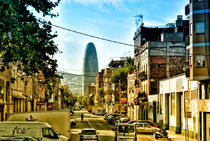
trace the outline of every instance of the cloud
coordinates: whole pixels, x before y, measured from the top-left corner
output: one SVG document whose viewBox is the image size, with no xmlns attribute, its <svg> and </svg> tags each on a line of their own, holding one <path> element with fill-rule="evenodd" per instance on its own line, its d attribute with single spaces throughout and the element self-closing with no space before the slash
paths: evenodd
<svg viewBox="0 0 210 141">
<path fill-rule="evenodd" d="M 97 6 L 97 7 L 102 9 L 106 5 L 110 6 L 110 5 L 119 10 L 122 10 L 120 9 L 125 8 L 123 1 L 124 0 L 63 0 L 63 4 L 64 3 L 70 4 L 72 2 L 80 4 L 87 6 L 91 5 L 92 6 Z"/>
</svg>

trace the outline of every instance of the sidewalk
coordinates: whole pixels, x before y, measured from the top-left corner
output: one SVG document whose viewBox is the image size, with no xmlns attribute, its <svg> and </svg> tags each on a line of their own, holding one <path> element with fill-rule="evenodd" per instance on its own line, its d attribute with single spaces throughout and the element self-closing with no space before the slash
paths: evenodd
<svg viewBox="0 0 210 141">
<path fill-rule="evenodd" d="M 174 132 L 167 130 L 169 138 L 171 138 L 172 141 L 185 141 L 185 135 L 181 134 L 175 134 Z M 186 140 L 186 141 L 197 141 L 197 140 L 190 138 L 188 139 L 190 140 Z"/>
</svg>

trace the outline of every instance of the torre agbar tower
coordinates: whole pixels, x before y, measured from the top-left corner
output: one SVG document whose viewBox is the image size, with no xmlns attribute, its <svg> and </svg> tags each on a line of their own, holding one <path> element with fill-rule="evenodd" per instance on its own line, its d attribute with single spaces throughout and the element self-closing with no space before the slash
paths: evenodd
<svg viewBox="0 0 210 141">
<path fill-rule="evenodd" d="M 83 62 L 83 66 L 82 83 L 82 96 L 84 96 L 87 88 L 87 85 L 91 83 L 95 83 L 96 81 L 96 75 L 98 72 L 98 61 L 97 54 L 95 46 L 92 42 L 91 42 L 87 44 L 84 55 Z"/>
</svg>

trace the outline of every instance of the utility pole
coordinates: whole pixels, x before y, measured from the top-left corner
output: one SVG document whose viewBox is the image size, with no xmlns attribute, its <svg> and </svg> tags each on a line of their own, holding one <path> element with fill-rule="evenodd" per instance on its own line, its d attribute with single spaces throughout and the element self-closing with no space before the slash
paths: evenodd
<svg viewBox="0 0 210 141">
<path fill-rule="evenodd" d="M 119 104 L 120 116 L 122 114 L 122 110 L 120 109 L 122 109 L 121 102 L 121 81 L 119 79 Z"/>
</svg>

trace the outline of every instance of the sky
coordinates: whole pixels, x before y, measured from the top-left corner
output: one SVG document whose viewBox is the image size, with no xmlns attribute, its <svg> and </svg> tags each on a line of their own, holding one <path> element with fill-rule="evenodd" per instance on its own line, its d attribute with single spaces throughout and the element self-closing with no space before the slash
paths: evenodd
<svg viewBox="0 0 210 141">
<path fill-rule="evenodd" d="M 54 13 L 58 13 L 60 15 L 57 17 L 52 19 L 53 24 L 73 30 L 96 36 L 129 44 L 134 44 L 133 38 L 136 30 L 135 16 L 141 14 L 143 15 L 143 20 L 144 26 L 160 26 L 175 22 L 177 15 L 182 15 L 185 20 L 184 11 L 185 6 L 190 0 L 62 0 L 58 7 L 54 9 Z M 113 59 L 118 59 L 121 57 L 129 56 L 134 57 L 134 48 L 131 46 L 127 46 L 113 43 L 81 35 L 61 29 L 53 27 L 53 31 L 57 31 L 58 36 L 55 41 L 59 49 L 62 53 L 59 53 L 54 56 L 58 61 L 58 70 L 64 71 L 75 74 L 82 74 L 83 57 L 86 45 L 90 42 L 93 42 L 95 45 L 98 57 L 99 69 L 100 70 L 108 67 L 108 63 Z"/>
</svg>

